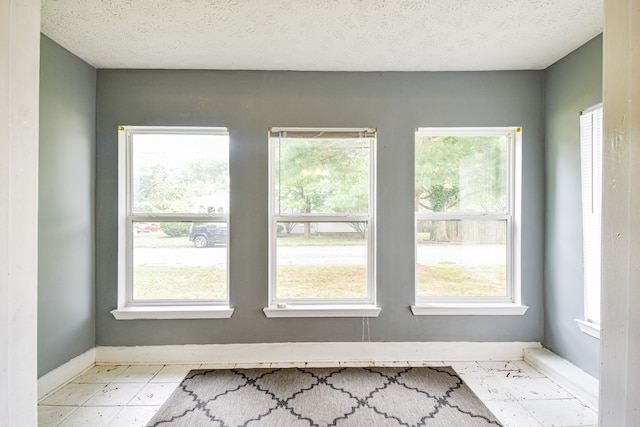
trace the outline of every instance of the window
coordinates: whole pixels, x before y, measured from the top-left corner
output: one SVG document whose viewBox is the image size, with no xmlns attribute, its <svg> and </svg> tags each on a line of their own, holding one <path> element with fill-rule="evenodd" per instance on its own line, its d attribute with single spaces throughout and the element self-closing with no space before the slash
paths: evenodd
<svg viewBox="0 0 640 427">
<path fill-rule="evenodd" d="M 522 314 L 527 308 L 520 305 L 518 256 L 519 240 L 516 234 L 519 208 L 519 151 L 521 133 L 519 128 L 420 128 L 415 133 L 415 203 L 416 255 L 416 305 L 412 307 L 414 314 Z"/>
<path fill-rule="evenodd" d="M 377 315 L 380 311 L 375 308 L 374 223 L 375 131 L 371 129 L 331 129 L 273 128 L 269 133 L 270 153 L 270 303 L 265 312 L 268 317 L 329 316 L 361 316 Z"/>
<path fill-rule="evenodd" d="M 144 318 L 202 318 L 229 317 L 233 311 L 228 308 L 228 265 L 229 167 L 229 135 L 227 129 L 182 127 L 141 127 L 128 126 L 119 128 L 119 222 L 118 309 L 112 312 L 117 319 Z"/>
<path fill-rule="evenodd" d="M 602 131 L 603 111 L 601 104 L 580 113 L 580 136 L 582 193 L 583 235 L 584 276 L 584 320 L 577 320 L 582 331 L 599 339 L 600 321 L 601 256 L 601 216 L 602 194 L 602 145 L 603 135 Z"/>
</svg>

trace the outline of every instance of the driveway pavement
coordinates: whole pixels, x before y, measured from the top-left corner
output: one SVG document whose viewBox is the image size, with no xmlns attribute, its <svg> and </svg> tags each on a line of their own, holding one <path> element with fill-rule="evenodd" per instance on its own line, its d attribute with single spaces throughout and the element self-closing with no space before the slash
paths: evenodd
<svg viewBox="0 0 640 427">
<path fill-rule="evenodd" d="M 505 246 L 488 244 L 474 245 L 458 245 L 454 244 L 438 245 L 418 245 L 417 256 L 419 264 L 425 265 L 448 264 L 453 263 L 461 265 L 481 265 L 498 264 L 505 261 Z M 295 266 L 300 265 L 364 265 L 366 260 L 366 248 L 362 246 L 285 246 L 278 249 L 279 265 Z M 226 264 L 227 247 L 193 248 L 140 248 L 135 250 L 134 259 L 134 266 L 148 265 L 203 266 L 216 266 L 221 267 Z"/>
</svg>

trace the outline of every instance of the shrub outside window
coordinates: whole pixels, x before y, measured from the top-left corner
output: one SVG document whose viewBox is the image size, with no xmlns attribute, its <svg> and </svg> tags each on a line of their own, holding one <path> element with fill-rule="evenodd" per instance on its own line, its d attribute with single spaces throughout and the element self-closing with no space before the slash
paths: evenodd
<svg viewBox="0 0 640 427">
<path fill-rule="evenodd" d="M 516 205 L 516 143 L 520 135 L 520 128 L 421 128 L 416 130 L 415 143 L 415 216 L 416 238 L 416 303 L 519 303 L 519 279 L 515 273 L 517 241 L 514 235 L 514 224 Z"/>
<path fill-rule="evenodd" d="M 374 174 L 375 131 L 371 129 L 334 129 L 272 128 L 269 135 L 270 151 L 270 207 L 271 217 L 270 240 L 270 307 L 328 304 L 334 305 L 373 304 L 375 299 L 374 278 Z"/>
<path fill-rule="evenodd" d="M 228 305 L 228 263 L 229 173 L 229 135 L 227 129 L 195 127 L 152 127 L 124 126 L 119 128 L 119 309 L 135 307 L 201 305 Z"/>
</svg>

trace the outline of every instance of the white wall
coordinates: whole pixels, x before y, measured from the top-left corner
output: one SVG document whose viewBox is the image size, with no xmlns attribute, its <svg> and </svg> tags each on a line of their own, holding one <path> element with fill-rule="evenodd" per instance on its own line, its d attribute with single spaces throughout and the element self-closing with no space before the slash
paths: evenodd
<svg viewBox="0 0 640 427">
<path fill-rule="evenodd" d="M 637 371 L 640 358 L 640 312 L 637 307 L 640 300 L 640 265 L 638 259 L 640 249 L 640 91 L 640 0 L 605 0 L 604 57 L 604 128 L 603 231 L 602 338 L 601 397 L 599 413 L 601 427 L 640 426 L 640 376 Z"/>
<path fill-rule="evenodd" d="M 37 388 L 36 383 L 37 218 L 38 136 L 38 89 L 40 30 L 40 0 L 1 0 L 0 5 L 0 128 L 3 132 L 0 141 L 0 422 L 8 426 L 35 426 L 37 422 L 36 411 Z"/>
</svg>

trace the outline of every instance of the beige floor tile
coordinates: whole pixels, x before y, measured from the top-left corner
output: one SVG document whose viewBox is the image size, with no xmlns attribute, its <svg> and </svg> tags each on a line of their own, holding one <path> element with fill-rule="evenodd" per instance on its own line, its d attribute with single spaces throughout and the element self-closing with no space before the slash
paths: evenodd
<svg viewBox="0 0 640 427">
<path fill-rule="evenodd" d="M 127 406 L 122 408 L 108 424 L 109 427 L 144 427 L 161 406 Z"/>
<path fill-rule="evenodd" d="M 381 362 L 377 364 L 371 361 L 353 361 L 351 362 L 339 362 L 338 365 L 340 367 L 366 367 L 381 366 L 385 366 L 384 362 Z M 387 366 L 391 366 L 392 365 L 385 365 Z"/>
<path fill-rule="evenodd" d="M 58 425 L 58 427 L 101 427 L 107 425 L 110 420 L 120 411 L 120 407 L 80 407 Z"/>
<path fill-rule="evenodd" d="M 374 363 L 375 366 L 382 367 L 409 367 L 409 363 L 405 361 L 384 361 L 382 362 Z M 358 366 L 356 365 L 351 365 L 354 366 Z"/>
<path fill-rule="evenodd" d="M 150 383 L 144 386 L 133 398 L 129 403 L 129 406 L 158 406 L 164 404 L 169 397 L 181 383 Z"/>
<path fill-rule="evenodd" d="M 111 382 L 116 377 L 129 367 L 125 365 L 96 365 L 73 380 L 73 383 L 97 383 Z"/>
<path fill-rule="evenodd" d="M 489 373 L 476 362 L 446 362 L 445 360 L 445 364 L 452 367 L 457 373 L 463 377 L 489 377 L 492 375 Z"/>
<path fill-rule="evenodd" d="M 568 399 L 573 397 L 570 393 L 552 381 L 547 378 L 529 378 L 507 377 L 501 377 L 500 381 L 507 393 L 516 399 Z"/>
<path fill-rule="evenodd" d="M 504 374 L 504 373 L 517 371 L 519 370 L 518 366 L 511 361 L 479 361 L 478 364 L 480 366 L 490 374 L 496 374 L 500 376 Z"/>
<path fill-rule="evenodd" d="M 521 406 L 519 402 L 515 401 L 488 400 L 483 402 L 489 409 L 501 422 L 506 427 L 543 427 L 525 408 Z"/>
<path fill-rule="evenodd" d="M 83 406 L 123 406 L 133 399 L 144 386 L 142 383 L 120 383 L 114 382 L 108 384 L 90 398 Z"/>
<path fill-rule="evenodd" d="M 526 400 L 521 402 L 522 406 L 536 418 L 545 427 L 587 426 L 597 424 L 598 418 L 596 412 L 584 405 L 576 399 L 563 399 L 559 400 Z"/>
<path fill-rule="evenodd" d="M 236 369 L 261 369 L 270 368 L 271 363 L 260 363 L 246 362 L 243 362 L 236 364 Z"/>
<path fill-rule="evenodd" d="M 113 382 L 141 382 L 145 383 L 148 382 L 162 369 L 163 365 L 132 365 L 118 375 L 113 379 Z"/>
<path fill-rule="evenodd" d="M 306 364 L 305 368 L 332 368 L 339 367 L 339 363 L 334 362 L 313 361 L 315 362 L 310 362 Z M 372 366 L 374 364 L 372 364 L 368 366 Z"/>
<path fill-rule="evenodd" d="M 545 377 L 545 375 L 529 364 L 526 361 L 522 360 L 520 361 L 514 361 L 513 363 L 520 369 L 521 373 L 523 376 L 534 377 Z"/>
<path fill-rule="evenodd" d="M 181 382 L 190 371 L 195 369 L 199 369 L 201 365 L 165 365 L 149 382 L 156 383 L 163 383 L 161 382 L 170 383 Z"/>
<path fill-rule="evenodd" d="M 74 406 L 47 406 L 39 405 L 38 408 L 38 427 L 54 427 L 78 408 Z"/>
<path fill-rule="evenodd" d="M 69 383 L 45 399 L 41 403 L 44 405 L 75 406 L 80 406 L 106 385 L 106 383 L 93 383 L 87 384 Z"/>
<path fill-rule="evenodd" d="M 207 369 L 211 370 L 218 369 L 233 369 L 235 368 L 237 364 L 235 363 L 205 363 L 200 366 L 199 369 Z"/>
<path fill-rule="evenodd" d="M 273 362 L 275 363 L 271 363 L 270 367 L 275 368 L 284 369 L 295 368 L 304 367 L 305 365 L 304 363 L 294 362 Z"/>
<path fill-rule="evenodd" d="M 503 401 L 508 400 L 515 400 L 511 394 L 509 394 L 499 379 L 491 377 L 467 377 L 462 379 L 480 399 L 484 401 L 495 400 L 499 400 Z"/>
<path fill-rule="evenodd" d="M 412 367 L 440 367 L 445 366 L 447 365 L 443 362 L 439 361 L 409 361 L 408 364 Z"/>
</svg>

